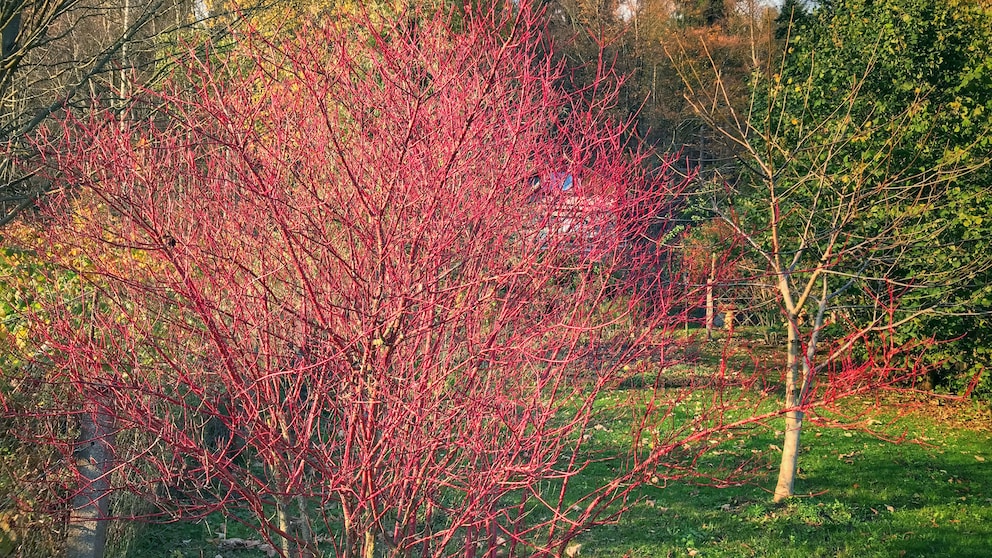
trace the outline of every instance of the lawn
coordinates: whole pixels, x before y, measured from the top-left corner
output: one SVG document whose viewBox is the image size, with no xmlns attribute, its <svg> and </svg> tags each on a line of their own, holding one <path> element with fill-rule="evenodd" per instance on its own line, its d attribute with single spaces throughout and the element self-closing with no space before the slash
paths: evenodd
<svg viewBox="0 0 992 558">
<path fill-rule="evenodd" d="M 866 432 L 807 425 L 796 488 L 798 496 L 783 505 L 772 505 L 769 489 L 774 486 L 778 439 L 772 430 L 732 444 L 740 455 L 750 453 L 765 465 L 744 485 L 722 488 L 676 484 L 642 490 L 642 499 L 616 524 L 591 530 L 582 542 L 582 556 L 620 557 L 695 556 L 827 557 L 842 556 L 989 556 L 992 548 L 992 431 L 987 409 L 975 403 L 951 403 L 903 397 L 888 399 L 880 408 L 867 401 L 853 402 L 852 406 L 871 406 L 873 411 L 861 417 L 865 426 L 886 437 L 905 437 L 897 444 Z"/>
<path fill-rule="evenodd" d="M 750 456 L 757 465 L 754 475 L 742 484 L 723 488 L 672 483 L 642 488 L 635 503 L 617 523 L 594 528 L 580 537 L 580 557 L 737 556 L 785 557 L 884 556 L 989 556 L 992 539 L 992 426 L 987 405 L 906 396 L 889 398 L 879 405 L 870 400 L 850 403 L 852 410 L 871 409 L 861 417 L 865 428 L 889 438 L 904 438 L 897 442 L 887 441 L 864 430 L 848 430 L 808 424 L 796 493 L 803 494 L 782 505 L 772 505 L 769 489 L 773 486 L 779 440 L 773 428 L 728 440 L 721 455 Z M 126 555 L 133 557 L 265 556 L 261 551 L 219 549 L 216 539 L 224 518 L 216 517 L 202 523 L 149 526 L 141 531 Z M 599 447 L 622 442 L 623 425 L 618 423 L 594 431 Z M 577 483 L 593 485 L 610 475 L 608 462 L 589 467 Z M 245 536 L 234 522 L 227 522 L 228 536 Z"/>
</svg>

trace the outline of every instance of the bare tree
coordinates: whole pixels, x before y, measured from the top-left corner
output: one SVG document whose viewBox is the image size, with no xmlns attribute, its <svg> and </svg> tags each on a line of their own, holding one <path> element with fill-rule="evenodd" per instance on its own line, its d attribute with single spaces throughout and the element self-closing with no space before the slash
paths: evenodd
<svg viewBox="0 0 992 558">
<path fill-rule="evenodd" d="M 103 106 L 124 107 L 134 91 L 128 88 L 129 83 L 146 83 L 160 76 L 177 52 L 174 46 L 182 34 L 224 32 L 232 25 L 258 8 L 261 2 L 241 2 L 233 15 L 204 12 L 202 4 L 185 0 L 13 0 L 3 2 L 0 11 L 0 26 L 2 30 L 2 61 L 0 65 L 0 144 L 7 146 L 7 155 L 17 154 L 21 159 L 30 148 L 24 140 L 59 111 L 89 109 L 95 100 Z M 0 163 L 0 226 L 7 224 L 20 212 L 30 207 L 48 189 L 45 182 L 34 178 L 30 164 L 14 168 L 8 158 Z M 211 25 L 204 19 L 221 17 L 224 25 Z"/>
</svg>

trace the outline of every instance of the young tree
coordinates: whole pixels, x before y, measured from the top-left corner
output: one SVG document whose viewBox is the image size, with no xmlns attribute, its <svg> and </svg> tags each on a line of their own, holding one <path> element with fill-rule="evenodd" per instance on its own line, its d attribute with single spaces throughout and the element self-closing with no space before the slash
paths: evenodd
<svg viewBox="0 0 992 558">
<path fill-rule="evenodd" d="M 982 147 L 987 143 L 988 118 L 984 102 L 976 102 L 971 83 L 986 73 L 974 69 L 987 67 L 987 43 L 976 49 L 972 31 L 988 23 L 980 10 L 913 1 L 867 2 L 831 2 L 816 13 L 809 24 L 791 29 L 782 66 L 775 73 L 756 74 L 752 103 L 747 112 L 737 111 L 723 82 L 701 83 L 693 73 L 683 73 L 694 108 L 740 152 L 742 176 L 728 175 L 726 195 L 716 196 L 713 210 L 767 263 L 767 274 L 779 299 L 788 340 L 785 386 L 786 433 L 775 501 L 792 496 L 803 417 L 815 402 L 812 394 L 820 372 L 847 356 L 852 344 L 881 332 L 892 337 L 899 328 L 943 306 L 933 289 L 943 289 L 988 268 L 988 259 L 971 252 L 968 265 L 907 274 L 922 253 L 933 252 L 932 238 L 944 236 L 948 222 L 937 209 L 954 202 L 960 187 L 988 163 Z M 848 334 L 841 339 L 824 338 L 829 317 L 845 320 Z M 868 386 L 891 381 L 890 370 L 864 369 Z M 964 132 L 948 116 L 965 106 L 974 127 Z"/>
<path fill-rule="evenodd" d="M 20 385 L 51 397 L 45 405 L 26 411 L 54 425 L 34 439 L 56 445 L 75 469 L 50 472 L 49 479 L 65 483 L 80 524 L 107 520 L 106 498 L 119 490 L 138 494 L 157 506 L 153 516 L 189 520 L 219 510 L 252 526 L 282 557 L 328 553 L 340 556 L 558 554 L 583 528 L 609 517 L 644 471 L 678 443 L 666 444 L 619 479 L 571 504 L 570 479 L 591 459 L 580 452 L 599 391 L 619 381 L 638 360 L 650 354 L 671 320 L 666 248 L 653 241 L 680 187 L 669 170 L 648 181 L 640 167 L 643 155 L 625 149 L 623 128 L 602 121 L 611 99 L 590 106 L 561 89 L 559 69 L 538 56 L 540 21 L 523 3 L 519 7 L 459 13 L 457 30 L 443 12 L 387 23 L 329 23 L 281 44 L 247 33 L 232 52 L 197 61 L 158 92 L 146 91 L 148 112 L 137 107 L 124 119 L 104 113 L 65 122 L 65 129 L 40 145 L 59 193 L 46 204 L 52 261 L 79 279 L 79 290 L 54 297 L 35 318 L 36 373 Z M 56 426 L 68 416 L 79 424 L 79 442 Z M 558 182 L 564 172 L 574 178 L 571 189 Z M 138 442 L 114 444 L 124 435 Z"/>
</svg>

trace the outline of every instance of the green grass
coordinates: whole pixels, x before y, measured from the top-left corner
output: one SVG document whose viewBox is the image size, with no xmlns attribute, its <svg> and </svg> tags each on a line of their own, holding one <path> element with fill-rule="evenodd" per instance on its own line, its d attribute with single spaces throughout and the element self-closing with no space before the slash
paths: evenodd
<svg viewBox="0 0 992 558">
<path fill-rule="evenodd" d="M 947 403 L 903 396 L 883 400 L 856 400 L 845 403 L 845 416 L 857 416 L 865 430 L 830 428 L 806 421 L 795 498 L 779 506 L 772 503 L 783 424 L 734 433 L 713 447 L 720 451 L 701 460 L 702 467 L 717 470 L 720 459 L 735 463 L 748 458 L 753 466 L 747 481 L 723 489 L 680 482 L 639 488 L 627 513 L 616 523 L 593 528 L 576 539 L 582 545 L 580 558 L 667 557 L 685 556 L 722 557 L 986 557 L 992 554 L 992 416 L 987 403 Z M 131 548 L 129 557 L 260 557 L 261 551 L 219 551 L 214 541 L 223 518 L 216 515 L 204 522 L 147 527 Z M 653 382 L 636 376 L 614 393 L 605 393 L 597 404 L 599 428 L 591 430 L 588 450 L 606 455 L 621 453 L 631 444 L 626 413 L 614 406 Z M 719 363 L 718 343 L 696 345 L 696 359 L 689 365 L 669 372 L 670 379 L 686 379 Z M 573 493 L 581 493 L 602 485 L 615 473 L 610 462 L 597 461 L 572 480 Z M 681 403 L 675 414 L 676 420 L 690 417 L 705 406 L 706 392 L 696 392 Z M 232 521 L 227 522 L 229 537 L 257 538 Z M 773 362 L 776 349 L 766 349 L 760 360 Z M 902 438 L 897 444 L 883 439 Z"/>
<path fill-rule="evenodd" d="M 577 539 L 582 544 L 581 557 L 748 556 L 773 557 L 860 557 L 923 556 L 986 557 L 992 542 L 992 434 L 988 414 L 974 404 L 929 408 L 894 418 L 906 401 L 890 401 L 888 405 L 862 417 L 891 436 L 906 435 L 901 443 L 888 442 L 866 433 L 806 424 L 795 498 L 781 506 L 772 504 L 769 490 L 774 484 L 778 456 L 773 446 L 782 443 L 773 428 L 737 437 L 720 446 L 727 455 L 751 457 L 759 468 L 748 483 L 723 489 L 679 483 L 641 488 L 631 509 L 617 523 L 594 528 Z M 204 523 L 150 526 L 138 537 L 127 556 L 135 557 L 264 556 L 259 551 L 219 551 L 212 541 L 223 519 L 217 516 Z M 593 432 L 593 448 L 626 443 L 623 425 L 619 420 Z M 576 479 L 576 485 L 594 486 L 611 475 L 609 463 L 593 464 Z M 229 536 L 249 537 L 233 522 L 228 523 Z"/>
<path fill-rule="evenodd" d="M 862 425 L 876 433 L 819 426 L 809 421 L 805 424 L 795 498 L 781 505 L 773 504 L 771 492 L 777 471 L 782 424 L 738 432 L 713 447 L 720 451 L 699 461 L 704 469 L 719 470 L 718 462 L 749 460 L 754 465 L 746 482 L 723 488 L 680 482 L 639 488 L 628 511 L 616 523 L 595 527 L 579 537 L 582 558 L 707 556 L 720 557 L 794 557 L 989 556 L 992 537 L 992 419 L 987 404 L 972 403 L 932 405 L 933 401 L 893 398 L 880 405 L 869 400 L 846 402 L 844 415 L 858 417 Z M 258 538 L 242 526 L 216 514 L 204 522 L 149 526 L 137 539 L 126 556 L 182 558 L 222 555 L 226 558 L 265 556 L 260 551 L 217 549 L 216 534 L 225 522 L 229 537 Z M 616 392 L 603 394 L 598 402 L 597 428 L 591 430 L 587 450 L 599 455 L 621 455 L 630 445 L 628 413 L 616 405 L 653 383 L 653 375 L 632 377 Z M 720 343 L 690 345 L 695 358 L 668 371 L 666 378 L 675 387 L 688 383 L 694 374 L 711 372 L 720 361 Z M 609 481 L 614 472 L 611 462 L 596 461 L 572 480 L 572 493 L 585 493 Z M 687 419 L 706 406 L 709 391 L 690 394 L 674 413 L 675 421 Z M 767 349 L 761 361 L 773 361 L 776 349 Z M 881 438 L 903 438 L 897 444 Z M 760 407 L 779 404 L 774 398 Z"/>
<path fill-rule="evenodd" d="M 717 488 L 679 484 L 641 490 L 639 502 L 616 524 L 595 528 L 581 538 L 583 557 L 736 556 L 784 557 L 901 556 L 989 556 L 992 539 L 992 432 L 933 422 L 931 415 L 915 413 L 891 422 L 894 409 L 890 406 L 865 417 L 885 422 L 888 435 L 907 435 L 902 443 L 891 443 L 865 433 L 807 425 L 796 486 L 797 497 L 782 505 L 772 505 L 769 489 L 774 485 L 778 456 L 772 446 L 781 443 L 773 431 L 736 441 L 731 447 L 740 455 L 753 454 L 761 465 L 755 477 L 741 487 Z M 606 475 L 602 469 L 589 469 L 587 475 Z M 984 413 L 978 426 L 991 426 Z M 968 412 L 971 404 L 961 406 L 961 412 Z"/>
</svg>

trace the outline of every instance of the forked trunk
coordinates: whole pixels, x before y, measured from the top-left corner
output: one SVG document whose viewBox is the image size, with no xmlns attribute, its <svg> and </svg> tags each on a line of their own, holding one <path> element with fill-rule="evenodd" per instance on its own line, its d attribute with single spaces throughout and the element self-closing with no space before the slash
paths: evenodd
<svg viewBox="0 0 992 558">
<path fill-rule="evenodd" d="M 806 399 L 808 391 L 812 388 L 815 358 L 819 340 L 823 327 L 828 302 L 826 277 L 823 277 L 822 296 L 819 301 L 805 355 L 801 353 L 800 332 L 796 315 L 791 315 L 788 328 L 789 338 L 786 383 L 786 408 L 790 409 L 786 414 L 786 422 L 779 476 L 773 500 L 779 502 L 794 495 L 794 483 L 798 468 L 798 459 L 804 412 L 798 408 Z"/>
</svg>

